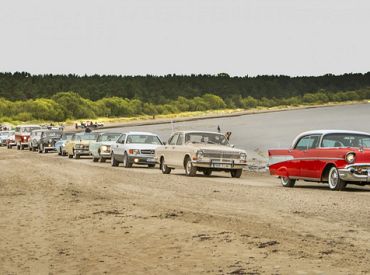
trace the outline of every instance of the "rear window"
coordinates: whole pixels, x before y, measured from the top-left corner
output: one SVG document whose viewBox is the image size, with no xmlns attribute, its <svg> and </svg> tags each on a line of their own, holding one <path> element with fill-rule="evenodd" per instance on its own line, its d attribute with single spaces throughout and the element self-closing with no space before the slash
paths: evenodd
<svg viewBox="0 0 370 275">
<path fill-rule="evenodd" d="M 322 142 L 321 147 L 333 147 L 337 148 L 346 147 L 361 147 L 370 148 L 370 136 L 367 135 L 355 134 L 339 133 L 337 134 L 329 134 L 324 136 Z"/>
</svg>

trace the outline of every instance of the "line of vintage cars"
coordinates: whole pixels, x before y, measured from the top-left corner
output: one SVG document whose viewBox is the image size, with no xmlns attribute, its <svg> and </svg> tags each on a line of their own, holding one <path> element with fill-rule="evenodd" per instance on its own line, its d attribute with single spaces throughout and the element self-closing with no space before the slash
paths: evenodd
<svg viewBox="0 0 370 275">
<path fill-rule="evenodd" d="M 61 129 L 53 128 L 46 129 L 36 125 L 26 125 L 16 127 L 15 131 L 6 131 L 0 132 L 0 145 L 5 145 L 10 149 L 15 145 L 19 151 L 27 147 L 32 151 L 43 153 L 55 151 L 60 155 L 78 159 L 82 156 L 91 156 L 94 162 L 106 162 L 108 159 L 113 167 L 121 165 L 127 168 L 137 165 L 145 165 L 149 167 L 154 167 L 158 164 L 163 174 L 170 174 L 173 169 L 184 169 L 186 176 L 195 176 L 198 171 L 209 177 L 214 171 L 222 171 L 230 173 L 232 177 L 239 178 L 247 164 L 247 153 L 243 150 L 234 148 L 224 134 L 214 132 L 192 131 L 179 131 L 172 134 L 167 142 L 163 142 L 158 135 L 146 132 L 86 132 L 64 133 Z M 268 166 L 270 174 L 279 178 L 283 187 L 294 187 L 298 180 L 314 182 L 328 183 L 330 190 L 343 190 L 348 184 L 365 185 L 370 184 L 370 134 L 365 132 L 337 130 L 318 130 L 301 133 L 295 138 L 290 148 L 282 149 L 281 148 L 268 150 Z"/>
<path fill-rule="evenodd" d="M 7 146 L 10 150 L 14 145 L 19 151 L 27 148 L 31 151 L 36 151 L 40 153 L 56 152 L 60 155 L 76 159 L 86 156 L 91 156 L 94 162 L 105 162 L 109 160 L 114 167 L 121 165 L 127 168 L 137 165 L 145 165 L 149 167 L 154 167 L 158 164 L 163 174 L 168 174 L 174 169 L 184 169 L 186 176 L 195 176 L 198 171 L 209 177 L 213 171 L 222 171 L 230 173 L 232 177 L 239 178 L 242 174 L 243 169 L 247 164 L 247 153 L 243 150 L 234 148 L 223 134 L 214 132 L 190 131 L 182 131 L 173 133 L 167 143 L 163 142 L 159 136 L 153 133 L 143 132 L 75 132 L 65 133 L 61 129 L 50 127 L 46 128 L 36 125 L 23 125 L 15 127 L 14 136 L 7 138 Z"/>
</svg>

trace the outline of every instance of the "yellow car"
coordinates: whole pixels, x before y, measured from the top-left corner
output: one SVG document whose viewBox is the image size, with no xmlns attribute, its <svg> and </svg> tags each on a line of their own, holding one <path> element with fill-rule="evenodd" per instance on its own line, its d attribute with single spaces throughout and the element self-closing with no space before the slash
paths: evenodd
<svg viewBox="0 0 370 275">
<path fill-rule="evenodd" d="M 70 140 L 66 143 L 65 148 L 66 154 L 67 154 L 69 158 L 73 158 L 78 159 L 82 156 L 90 156 L 89 146 L 91 141 L 93 141 L 97 139 L 98 135 L 98 133 L 75 133 Z"/>
</svg>

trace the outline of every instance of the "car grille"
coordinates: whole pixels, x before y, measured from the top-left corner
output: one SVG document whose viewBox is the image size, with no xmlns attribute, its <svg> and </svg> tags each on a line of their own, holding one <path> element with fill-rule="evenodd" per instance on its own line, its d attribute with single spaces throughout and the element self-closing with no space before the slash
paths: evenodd
<svg viewBox="0 0 370 275">
<path fill-rule="evenodd" d="M 240 159 L 240 153 L 236 152 L 224 151 L 218 151 L 204 150 L 204 152 L 203 156 L 208 158 L 223 159 Z"/>
<path fill-rule="evenodd" d="M 154 154 L 155 152 L 155 150 L 147 149 L 143 150 L 141 150 L 141 154 L 145 154 L 149 155 L 150 154 Z"/>
</svg>

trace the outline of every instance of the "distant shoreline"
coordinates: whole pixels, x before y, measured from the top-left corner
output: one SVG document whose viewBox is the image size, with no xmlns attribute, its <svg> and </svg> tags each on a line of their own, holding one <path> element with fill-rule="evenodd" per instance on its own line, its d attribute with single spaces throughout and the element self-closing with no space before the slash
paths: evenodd
<svg viewBox="0 0 370 275">
<path fill-rule="evenodd" d="M 311 105 L 305 105 L 293 107 L 276 107 L 260 109 L 242 110 L 243 111 L 236 110 L 235 112 L 223 113 L 220 111 L 211 112 L 208 114 L 196 116 L 181 116 L 181 113 L 178 117 L 168 118 L 146 119 L 141 119 L 139 118 L 136 120 L 125 122 L 111 122 L 105 123 L 103 127 L 98 128 L 98 130 L 119 128 L 141 126 L 148 126 L 182 122 L 195 121 L 210 119 L 245 116 L 246 115 L 262 114 L 266 113 L 283 112 L 296 110 L 300 110 L 318 108 L 331 107 L 351 105 L 360 104 L 368 104 L 368 101 L 350 101 L 352 102 L 338 103 L 334 103 Z M 69 125 L 65 127 L 65 131 L 76 131 L 73 125 Z"/>
</svg>

